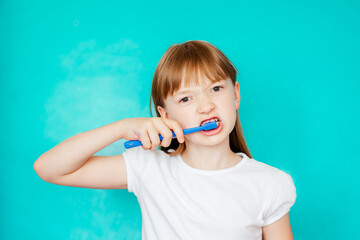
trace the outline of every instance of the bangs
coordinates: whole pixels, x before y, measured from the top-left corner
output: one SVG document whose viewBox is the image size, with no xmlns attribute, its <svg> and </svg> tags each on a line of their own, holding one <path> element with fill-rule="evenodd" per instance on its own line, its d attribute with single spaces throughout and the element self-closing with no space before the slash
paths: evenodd
<svg viewBox="0 0 360 240">
<path fill-rule="evenodd" d="M 170 47 L 159 62 L 154 74 L 152 90 L 152 94 L 155 104 L 158 105 L 163 106 L 163 100 L 177 92 L 182 86 L 185 87 L 198 86 L 205 83 L 206 78 L 213 83 L 230 78 L 235 85 L 236 77 L 236 69 L 227 57 L 218 49 L 205 41 L 191 41 L 180 44 L 175 44 Z"/>
<path fill-rule="evenodd" d="M 174 84 L 174 88 L 170 92 L 170 94 L 174 94 L 174 92 L 178 91 L 182 84 L 184 87 L 197 86 L 206 83 L 206 78 L 213 83 L 220 81 L 228 77 L 219 66 L 213 63 L 201 60 L 199 61 L 194 61 L 191 59 L 185 63 L 182 67 L 182 69 L 178 69 L 179 73 L 179 77 L 177 79 L 173 79 Z"/>
</svg>

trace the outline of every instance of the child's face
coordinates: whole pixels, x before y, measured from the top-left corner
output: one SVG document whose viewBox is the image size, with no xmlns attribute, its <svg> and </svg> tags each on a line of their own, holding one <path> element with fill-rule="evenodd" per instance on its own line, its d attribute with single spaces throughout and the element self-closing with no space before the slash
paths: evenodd
<svg viewBox="0 0 360 240">
<path fill-rule="evenodd" d="M 222 129 L 216 134 L 211 136 L 207 136 L 200 132 L 185 135 L 185 141 L 203 145 L 213 145 L 222 141 L 227 140 L 236 123 L 236 110 L 238 110 L 240 102 L 240 90 L 237 80 L 234 87 L 230 78 L 212 84 L 206 77 L 203 82 L 199 86 L 191 85 L 189 88 L 185 88 L 183 83 L 178 91 L 173 94 L 175 95 L 169 95 L 165 100 L 165 108 L 158 106 L 157 109 L 162 117 L 169 118 L 178 121 L 182 129 L 196 127 L 200 126 L 202 121 L 214 117 L 218 117 L 222 125 Z M 189 92 L 183 93 L 186 89 Z"/>
</svg>

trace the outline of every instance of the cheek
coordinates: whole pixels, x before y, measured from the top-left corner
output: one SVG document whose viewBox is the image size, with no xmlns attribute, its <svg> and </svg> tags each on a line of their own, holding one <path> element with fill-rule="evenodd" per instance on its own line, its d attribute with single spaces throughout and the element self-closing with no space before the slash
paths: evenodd
<svg viewBox="0 0 360 240">
<path fill-rule="evenodd" d="M 192 116 L 194 116 L 190 111 L 183 109 L 178 108 L 170 113 L 169 114 L 170 118 L 178 122 L 183 129 L 188 128 L 192 126 L 191 122 L 194 117 Z"/>
<path fill-rule="evenodd" d="M 194 116 L 195 116 L 193 112 L 187 111 L 181 111 L 183 112 L 179 112 L 179 118 L 183 123 L 184 124 L 188 127 L 191 127 L 188 125 L 192 125 L 192 123 L 194 120 Z"/>
<path fill-rule="evenodd" d="M 220 105 L 218 105 L 220 109 L 220 113 L 221 112 L 230 119 L 235 118 L 236 121 L 236 106 L 234 98 L 233 98 L 231 94 L 230 96 L 224 97 L 221 101 Z"/>
<path fill-rule="evenodd" d="M 225 94 L 216 100 L 216 104 L 218 108 L 228 112 L 233 109 L 235 109 L 235 101 L 231 94 Z"/>
<path fill-rule="evenodd" d="M 190 108 L 184 108 L 180 110 L 176 113 L 177 119 L 179 123 L 183 129 L 188 128 L 196 127 L 196 113 L 193 109 L 189 107 Z"/>
</svg>

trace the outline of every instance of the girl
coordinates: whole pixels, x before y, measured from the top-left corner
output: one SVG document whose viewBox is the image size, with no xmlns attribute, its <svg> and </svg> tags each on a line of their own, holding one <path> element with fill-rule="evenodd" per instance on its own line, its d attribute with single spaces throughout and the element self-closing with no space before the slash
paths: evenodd
<svg viewBox="0 0 360 240">
<path fill-rule="evenodd" d="M 73 136 L 41 155 L 35 163 L 33 168 L 44 181 L 62 185 L 89 188 L 114 189 L 127 189 L 137 196 L 142 212 L 143 227 L 142 237 L 149 240 L 204 239 L 284 240 L 293 239 L 288 213 L 296 198 L 296 190 L 291 176 L 276 168 L 253 159 L 245 141 L 239 118 L 240 93 L 239 84 L 236 80 L 237 70 L 230 61 L 219 49 L 205 41 L 188 41 L 181 44 L 174 44 L 165 53 L 158 64 L 154 75 L 151 94 L 156 110 L 157 117 L 145 118 L 128 118 Z M 130 140 L 141 140 L 142 146 L 129 149 L 122 154 L 113 156 L 98 156 L 92 155 L 112 143 L 123 138 Z M 184 135 L 182 129 L 199 126 L 208 121 L 217 121 L 218 127 L 213 130 Z M 172 131 L 176 132 L 176 138 L 172 139 Z M 158 134 L 164 137 L 161 143 Z"/>
</svg>

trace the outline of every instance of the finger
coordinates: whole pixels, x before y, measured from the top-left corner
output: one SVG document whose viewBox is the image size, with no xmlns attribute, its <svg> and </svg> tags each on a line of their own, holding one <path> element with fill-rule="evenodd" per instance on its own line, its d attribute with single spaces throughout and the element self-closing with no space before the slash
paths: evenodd
<svg viewBox="0 0 360 240">
<path fill-rule="evenodd" d="M 142 131 L 141 130 L 140 136 L 140 140 L 142 144 L 143 149 L 147 150 L 151 148 L 151 142 L 148 134 L 146 130 Z"/>
<path fill-rule="evenodd" d="M 175 133 L 177 139 L 179 143 L 183 143 L 185 138 L 184 137 L 183 129 L 182 129 L 180 125 L 177 121 L 169 119 L 168 120 L 167 118 L 166 123 L 170 129 L 172 129 Z"/>
<path fill-rule="evenodd" d="M 149 129 L 148 127 L 148 133 L 150 138 L 151 144 L 151 149 L 154 150 L 160 145 L 160 139 L 157 131 L 154 127 L 150 127 Z"/>
<path fill-rule="evenodd" d="M 162 121 L 159 121 L 156 126 L 163 138 L 163 140 L 161 142 L 161 146 L 166 147 L 168 147 L 171 143 L 173 136 L 171 129 Z"/>
</svg>

